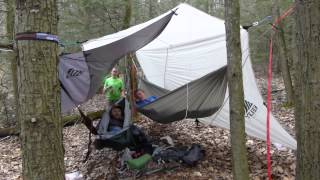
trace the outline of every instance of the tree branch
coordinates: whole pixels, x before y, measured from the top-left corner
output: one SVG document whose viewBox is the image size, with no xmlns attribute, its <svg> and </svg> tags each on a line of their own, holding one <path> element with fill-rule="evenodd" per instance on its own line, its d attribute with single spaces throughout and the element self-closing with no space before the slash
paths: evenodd
<svg viewBox="0 0 320 180">
<path fill-rule="evenodd" d="M 71 115 L 69 116 L 64 116 L 62 119 L 65 128 L 66 127 L 71 126 L 77 123 L 82 123 L 80 115 Z M 17 135 L 19 135 L 19 130 L 15 127 L 11 127 L 13 128 L 0 128 L 0 138 L 3 137 Z M 101 118 L 103 113 L 104 113 L 104 110 L 99 110 L 101 111 L 89 112 L 86 116 L 93 120 L 96 120 Z"/>
</svg>

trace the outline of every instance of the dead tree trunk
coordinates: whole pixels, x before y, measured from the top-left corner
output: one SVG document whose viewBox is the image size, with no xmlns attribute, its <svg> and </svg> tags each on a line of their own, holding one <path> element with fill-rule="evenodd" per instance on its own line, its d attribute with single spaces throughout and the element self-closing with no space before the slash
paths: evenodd
<svg viewBox="0 0 320 180">
<path fill-rule="evenodd" d="M 63 141 L 60 100 L 60 87 L 58 79 L 57 67 L 58 61 L 58 47 L 57 43 L 48 41 L 28 40 L 17 40 L 18 65 L 17 69 L 18 79 L 18 99 L 19 103 L 18 110 L 18 119 L 21 123 L 21 129 L 20 133 L 22 149 L 23 170 L 22 175 L 25 180 L 42 179 L 51 180 L 64 179 L 64 158 Z M 57 4 L 56 0 L 17 0 L 17 12 L 16 33 L 33 32 L 43 32 L 57 35 L 58 16 L 57 11 Z"/>
<path fill-rule="evenodd" d="M 228 84 L 230 99 L 229 97 L 230 109 L 230 128 L 231 134 L 232 156 L 233 174 L 233 178 L 237 180 L 245 180 L 249 179 L 249 173 L 247 157 L 247 153 L 245 143 L 246 142 L 245 135 L 244 105 L 243 81 L 242 78 L 242 60 L 240 34 L 240 25 L 239 21 L 240 17 L 240 9 L 238 0 L 225 0 L 225 15 L 226 23 L 225 21 L 226 31 L 227 44 L 228 78 Z"/>
<path fill-rule="evenodd" d="M 296 15 L 295 19 L 296 23 L 296 47 L 298 54 L 296 65 L 297 66 L 295 75 L 296 85 L 296 104 L 295 112 L 296 122 L 297 148 L 297 163 L 296 176 L 298 180 L 320 180 L 320 119 L 319 121 L 320 113 L 320 67 L 320 23 L 319 19 L 320 15 L 320 0 L 304 0 L 306 1 L 296 0 Z"/>
<path fill-rule="evenodd" d="M 288 62 L 289 64 L 289 58 L 287 46 L 286 44 L 284 31 L 283 26 L 281 22 L 279 22 L 276 26 L 274 33 L 275 41 L 275 47 L 274 49 L 276 53 L 278 68 L 280 71 L 285 85 L 287 101 L 288 104 L 293 104 L 294 96 L 292 95 L 294 95 L 291 77 Z M 280 17 L 279 0 L 273 0 L 273 13 L 274 19 Z"/>
<path fill-rule="evenodd" d="M 66 116 L 62 117 L 63 126 L 66 127 L 74 125 L 78 123 L 84 123 L 83 120 L 80 115 L 69 115 L 71 116 Z M 20 129 L 17 127 L 13 127 L 11 128 L 0 128 L 0 138 L 2 137 L 15 135 L 19 135 L 20 133 Z M 92 120 L 92 121 L 96 120 L 101 119 L 102 116 L 105 111 L 106 110 L 102 110 L 98 111 L 86 113 L 88 114 L 86 116 Z"/>
</svg>

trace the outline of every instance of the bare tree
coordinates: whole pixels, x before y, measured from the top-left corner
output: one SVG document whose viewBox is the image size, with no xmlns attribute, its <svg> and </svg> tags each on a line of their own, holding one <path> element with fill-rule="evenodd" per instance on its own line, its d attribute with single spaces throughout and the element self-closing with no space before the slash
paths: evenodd
<svg viewBox="0 0 320 180">
<path fill-rule="evenodd" d="M 288 104 L 293 104 L 294 96 L 293 88 L 292 83 L 290 72 L 290 69 L 288 64 L 289 62 L 289 58 L 287 46 L 285 39 L 284 29 L 282 24 L 283 23 L 279 22 L 276 25 L 275 31 L 273 31 L 273 32 L 275 39 L 275 44 L 274 49 L 277 53 L 276 58 L 277 56 L 278 67 L 282 75 L 283 80 L 285 85 L 287 101 Z M 274 20 L 275 20 L 280 17 L 279 0 L 273 0 L 273 3 L 272 8 Z"/>
<path fill-rule="evenodd" d="M 240 9 L 238 0 L 225 0 L 225 20 L 227 43 L 227 50 L 228 72 L 228 85 L 230 97 L 230 128 L 231 134 L 232 156 L 233 174 L 233 178 L 237 180 L 245 180 L 249 179 L 249 171 L 247 157 L 247 153 L 245 143 L 246 142 L 245 135 L 244 105 L 243 81 L 242 78 L 242 59 L 240 35 Z"/>
<path fill-rule="evenodd" d="M 320 113 L 320 79 L 319 81 L 320 73 L 320 37 L 320 23 L 319 19 L 320 15 L 320 0 L 296 0 L 296 15 L 295 19 L 296 23 L 296 48 L 298 55 L 296 66 L 297 66 L 295 75 L 296 85 L 296 104 L 295 109 L 297 144 L 297 163 L 296 176 L 298 180 L 320 180 L 320 119 L 319 121 Z"/>
<path fill-rule="evenodd" d="M 58 46 L 55 42 L 31 40 L 17 40 L 18 65 L 17 69 L 18 79 L 18 99 L 19 103 L 18 110 L 18 118 L 21 123 L 21 129 L 20 133 L 22 149 L 23 169 L 23 179 L 29 180 L 39 179 L 43 180 L 64 179 L 64 159 L 62 126 L 60 104 L 60 85 L 58 79 L 57 67 L 58 61 Z M 56 0 L 17 0 L 16 25 L 16 33 L 37 32 L 44 32 L 52 34 L 57 34 L 57 25 L 58 21 L 57 6 Z"/>
</svg>

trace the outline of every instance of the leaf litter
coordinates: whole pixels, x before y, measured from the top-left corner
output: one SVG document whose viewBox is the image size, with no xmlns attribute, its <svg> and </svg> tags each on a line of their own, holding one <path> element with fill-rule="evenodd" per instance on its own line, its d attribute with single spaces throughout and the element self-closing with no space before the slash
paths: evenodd
<svg viewBox="0 0 320 180">
<path fill-rule="evenodd" d="M 150 175 L 143 176 L 139 179 L 148 179 L 152 180 L 163 179 L 198 179 L 227 180 L 232 179 L 232 172 L 230 134 L 228 130 L 216 127 L 209 127 L 201 124 L 198 128 L 193 120 L 185 120 L 168 124 L 160 124 L 152 121 L 142 116 L 137 124 L 153 139 L 160 140 L 161 137 L 170 136 L 176 145 L 190 145 L 194 143 L 202 144 L 206 152 L 205 158 L 194 167 L 184 167 L 164 172 L 155 173 Z M 118 179 L 116 168 L 117 164 L 118 153 L 108 148 L 93 151 L 86 163 L 82 163 L 86 155 L 88 142 L 88 131 L 84 125 L 77 124 L 73 126 L 64 128 L 65 166 L 67 173 L 78 172 L 87 180 L 100 179 Z M 21 153 L 21 149 L 18 137 L 8 137 L 0 140 L 0 180 L 16 180 L 21 179 L 22 166 Z M 283 106 L 286 100 L 283 82 L 281 78 L 274 78 L 272 88 L 277 90 L 272 93 L 272 110 L 274 115 L 288 132 L 295 138 L 294 119 L 294 112 L 293 107 L 287 107 Z M 295 179 L 295 151 L 279 146 L 272 145 L 271 151 L 272 165 L 272 173 L 273 179 L 283 179 L 288 180 Z M 265 142 L 251 137 L 247 137 L 247 146 L 250 174 L 250 179 L 257 180 L 267 179 L 266 146 Z M 106 103 L 103 95 L 98 95 L 81 107 L 88 111 L 92 111 L 101 109 L 105 107 Z M 266 79 L 262 78 L 257 78 L 258 85 L 264 97 L 266 93 Z M 128 179 L 133 179 L 133 177 L 128 177 Z"/>
</svg>

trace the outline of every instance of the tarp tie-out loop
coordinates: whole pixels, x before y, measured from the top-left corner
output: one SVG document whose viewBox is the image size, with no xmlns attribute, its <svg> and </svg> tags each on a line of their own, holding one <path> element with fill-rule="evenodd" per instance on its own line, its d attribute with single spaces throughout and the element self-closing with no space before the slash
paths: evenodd
<svg viewBox="0 0 320 180">
<path fill-rule="evenodd" d="M 170 11 L 172 11 L 174 15 L 179 15 L 175 12 L 180 8 L 176 8 L 176 9 Z"/>
<path fill-rule="evenodd" d="M 18 33 L 16 34 L 16 38 L 14 39 L 19 40 L 36 40 L 45 41 L 49 41 L 57 43 L 59 43 L 59 39 L 57 35 L 49 34 L 50 33 L 36 32 L 21 32 L 23 33 Z"/>
<path fill-rule="evenodd" d="M 198 118 L 195 119 L 196 127 L 199 127 L 200 120 L 199 122 Z"/>
<path fill-rule="evenodd" d="M 249 28 L 264 24 L 264 22 L 269 21 L 272 19 L 272 16 L 266 16 L 266 17 L 259 21 L 254 22 L 249 25 L 241 26 L 244 28 L 242 29 L 248 30 Z"/>
</svg>

